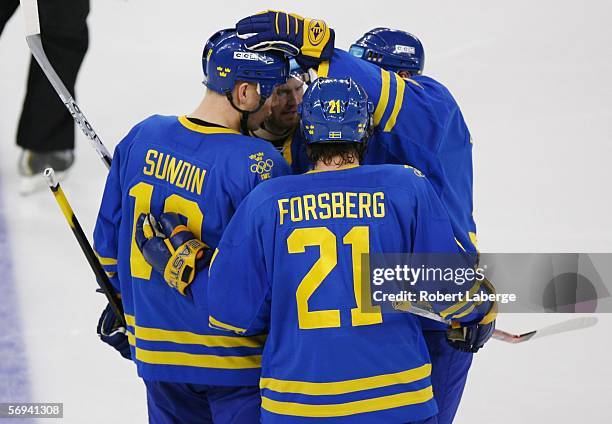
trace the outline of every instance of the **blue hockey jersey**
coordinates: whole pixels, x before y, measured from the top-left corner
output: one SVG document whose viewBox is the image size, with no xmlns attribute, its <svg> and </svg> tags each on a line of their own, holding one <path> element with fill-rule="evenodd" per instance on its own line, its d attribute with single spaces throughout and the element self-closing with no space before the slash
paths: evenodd
<svg viewBox="0 0 612 424">
<path fill-rule="evenodd" d="M 263 422 L 279 423 L 304 422 L 317 418 L 334 418 L 334 422 L 369 423 L 411 422 L 435 415 L 437 411 L 430 381 L 431 366 L 418 319 L 410 314 L 386 312 L 370 303 L 370 286 L 361 279 L 369 264 L 363 261 L 369 253 L 412 252 L 459 252 L 446 211 L 429 183 L 417 169 L 397 165 L 358 166 L 331 172 L 315 172 L 278 178 L 258 187 L 247 196 L 227 227 L 211 265 L 208 291 L 211 326 L 247 335 L 269 331 L 263 355 L 261 387 Z"/>
<path fill-rule="evenodd" d="M 185 117 L 153 116 L 134 127 L 116 148 L 106 185 L 94 233 L 95 248 L 102 264 L 122 298 L 132 352 L 140 377 L 151 380 L 219 385 L 256 385 L 260 376 L 261 353 L 265 336 L 237 337 L 210 328 L 207 321 L 206 272 L 199 273 L 203 276 L 191 285 L 191 296 L 184 297 L 167 286 L 161 275 L 154 271 L 141 254 L 134 240 L 135 221 L 141 213 L 178 212 L 192 232 L 209 246 L 216 247 L 223 231 L 244 197 L 260 182 L 290 172 L 287 164 L 271 144 L 259 139 L 244 136 L 234 130 L 212 125 L 198 125 Z"/>
<path fill-rule="evenodd" d="M 357 58 L 342 50 L 335 49 L 332 59 L 320 65 L 317 73 L 319 77 L 325 76 L 339 78 L 350 76 L 362 86 L 375 106 L 374 118 L 375 130 L 368 146 L 364 164 L 410 164 L 425 173 L 448 211 L 458 245 L 468 252 L 476 252 L 476 227 L 473 218 L 473 195 L 472 142 L 471 137 L 458 105 L 446 87 L 433 79 L 425 76 L 416 76 L 411 79 L 402 79 L 398 74 L 387 71 L 367 61 Z M 309 168 L 304 141 L 298 130 L 291 141 L 290 152 L 286 156 L 290 161 L 294 173 L 304 172 Z"/>
</svg>

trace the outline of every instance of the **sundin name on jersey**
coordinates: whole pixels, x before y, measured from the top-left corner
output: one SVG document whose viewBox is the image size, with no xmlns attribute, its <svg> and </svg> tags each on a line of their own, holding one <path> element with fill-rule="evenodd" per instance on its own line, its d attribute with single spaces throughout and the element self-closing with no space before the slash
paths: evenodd
<svg viewBox="0 0 612 424">
<path fill-rule="evenodd" d="M 206 171 L 186 161 L 177 159 L 170 155 L 150 149 L 147 152 L 145 159 L 146 164 L 143 170 L 144 175 L 153 176 L 158 179 L 166 181 L 179 188 L 184 189 L 193 193 L 201 194 Z"/>
<path fill-rule="evenodd" d="M 385 205 L 383 192 L 370 193 L 366 192 L 331 192 L 333 193 L 308 194 L 295 197 L 278 199 L 278 204 L 280 220 L 280 225 L 284 224 L 286 219 L 289 218 L 291 222 L 297 222 L 315 220 L 322 220 L 338 218 L 352 218 L 356 219 L 373 218 L 385 218 Z"/>
</svg>

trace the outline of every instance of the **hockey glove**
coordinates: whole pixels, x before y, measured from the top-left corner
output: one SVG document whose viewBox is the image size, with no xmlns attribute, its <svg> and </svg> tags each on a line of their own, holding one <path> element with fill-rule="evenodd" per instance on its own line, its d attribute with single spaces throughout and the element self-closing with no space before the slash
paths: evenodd
<svg viewBox="0 0 612 424">
<path fill-rule="evenodd" d="M 125 359 L 131 359 L 131 353 L 126 328 L 122 325 L 109 304 L 103 311 L 99 319 L 96 330 L 98 335 L 103 342 L 111 346 L 119 352 Z"/>
<path fill-rule="evenodd" d="M 297 56 L 298 61 L 307 67 L 313 67 L 326 60 L 330 59 L 333 53 L 335 35 L 333 30 L 329 28 L 324 21 L 315 19 L 305 18 L 295 14 L 272 10 L 267 10 L 240 20 L 235 26 L 239 37 L 244 38 L 246 47 L 254 51 L 260 51 L 275 50 L 280 51 L 290 56 Z"/>
<path fill-rule="evenodd" d="M 497 314 L 497 305 L 494 301 L 489 311 L 481 321 L 472 323 L 456 323 L 455 321 L 447 331 L 447 340 L 451 346 L 460 351 L 476 353 L 493 335 L 495 328 L 495 321 Z"/>
<path fill-rule="evenodd" d="M 192 232 L 182 223 L 178 214 L 174 213 L 161 213 L 158 223 L 151 214 L 141 214 L 136 224 L 136 242 L 145 259 L 154 269 L 162 275 L 169 286 L 179 291 L 180 294 L 185 295 L 185 291 L 195 278 L 196 271 L 204 267 L 212 254 L 211 250 L 205 243 L 196 239 Z"/>
</svg>

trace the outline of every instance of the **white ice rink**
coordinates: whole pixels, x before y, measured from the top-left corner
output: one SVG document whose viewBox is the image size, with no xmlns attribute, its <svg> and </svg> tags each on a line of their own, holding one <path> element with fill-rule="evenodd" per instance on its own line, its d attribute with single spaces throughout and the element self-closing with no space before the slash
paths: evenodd
<svg viewBox="0 0 612 424">
<path fill-rule="evenodd" d="M 612 2 L 601 0 L 584 2 L 543 0 L 491 1 L 486 0 L 440 1 L 297 1 L 95 0 L 89 20 L 91 43 L 77 85 L 78 102 L 106 145 L 112 149 L 132 125 L 151 114 L 189 114 L 202 96 L 200 57 L 204 40 L 217 29 L 232 26 L 239 17 L 267 8 L 280 8 L 323 18 L 336 30 L 337 46 L 345 48 L 370 27 L 381 26 L 403 28 L 420 36 L 426 48 L 426 73 L 446 84 L 461 106 L 474 138 L 475 176 L 475 214 L 482 252 L 612 252 L 612 47 Z M 0 265 L 11 262 L 16 299 L 8 299 L 18 314 L 19 322 L 1 323 L 0 392 L 13 401 L 64 402 L 65 423 L 146 423 L 145 391 L 132 365 L 98 340 L 94 330 L 104 299 L 95 293 L 95 281 L 51 195 L 45 191 L 25 199 L 18 195 L 16 128 L 24 92 L 29 51 L 24 41 L 22 16 L 18 11 L 0 38 L 0 152 L 1 210 L 8 232 L 10 249 L 2 248 Z M 514 346 L 492 341 L 476 356 L 456 423 L 612 423 L 612 315 L 601 314 L 599 324 L 591 329 Z M 76 165 L 64 188 L 87 234 L 91 234 L 107 170 L 79 132 Z M 497 328 L 520 332 L 565 320 L 568 316 L 550 315 L 501 315 Z M 22 337 L 13 354 L 5 347 L 14 334 Z M 0 302 L 8 303 L 6 293 L 0 292 Z M 0 278 L 11 281 L 5 269 Z M 23 341 L 24 358 L 18 351 Z M 28 383 L 19 385 L 18 376 Z"/>
</svg>

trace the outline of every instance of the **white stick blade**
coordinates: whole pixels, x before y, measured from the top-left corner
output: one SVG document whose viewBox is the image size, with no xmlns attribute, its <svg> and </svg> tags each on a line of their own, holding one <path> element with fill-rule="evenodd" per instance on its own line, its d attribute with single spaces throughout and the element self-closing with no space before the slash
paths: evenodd
<svg viewBox="0 0 612 424">
<path fill-rule="evenodd" d="M 26 31 L 26 36 L 40 34 L 40 25 L 39 20 L 38 5 L 37 0 L 20 0 L 23 15 L 24 15 Z"/>
<path fill-rule="evenodd" d="M 537 331 L 533 339 L 564 333 L 572 331 L 580 330 L 588 328 L 595 326 L 598 322 L 598 318 L 593 316 L 594 317 L 582 317 L 578 318 L 570 319 L 566 321 L 548 326 Z"/>
</svg>

